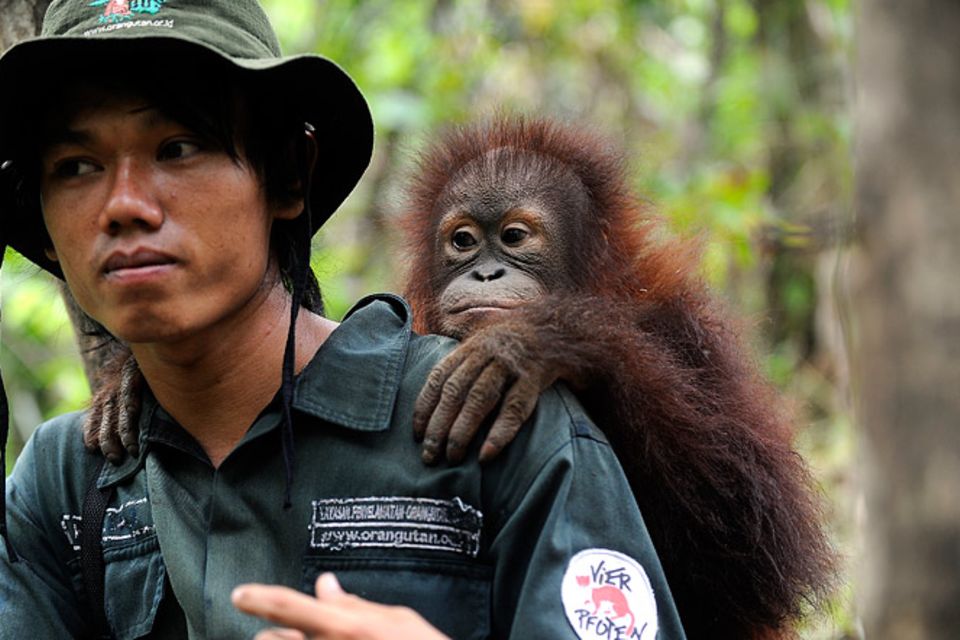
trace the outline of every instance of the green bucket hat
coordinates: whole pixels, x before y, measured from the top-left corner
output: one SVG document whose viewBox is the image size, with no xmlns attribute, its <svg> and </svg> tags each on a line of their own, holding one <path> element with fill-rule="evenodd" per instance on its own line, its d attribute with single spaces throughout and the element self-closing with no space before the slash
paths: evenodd
<svg viewBox="0 0 960 640">
<path fill-rule="evenodd" d="M 65 61 L 87 60 L 110 74 L 110 60 L 146 60 L 160 51 L 179 60 L 194 60 L 225 64 L 237 73 L 238 83 L 250 83 L 314 129 L 320 152 L 313 169 L 313 185 L 310 198 L 312 231 L 320 227 L 348 196 L 369 164 L 373 146 L 373 124 L 368 104 L 348 74 L 332 61 L 317 55 L 283 56 L 268 18 L 256 0 L 54 0 L 46 12 L 40 37 L 18 43 L 0 57 L 0 166 L 10 159 L 13 134 L 22 135 L 24 107 L 31 92 L 26 88 L 61 77 Z M 62 278 L 59 266 L 43 254 L 48 242 L 39 211 L 11 220 L 11 179 L 0 173 L 0 201 L 0 232 L 2 240 L 40 267 Z"/>
</svg>

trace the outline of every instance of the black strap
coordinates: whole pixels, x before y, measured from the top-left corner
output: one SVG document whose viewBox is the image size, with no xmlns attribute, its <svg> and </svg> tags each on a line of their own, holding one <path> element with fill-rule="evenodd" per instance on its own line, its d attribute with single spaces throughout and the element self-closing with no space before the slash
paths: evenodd
<svg viewBox="0 0 960 640">
<path fill-rule="evenodd" d="M 0 536 L 3 540 L 8 559 L 11 564 L 17 562 L 18 558 L 9 535 L 6 522 L 6 462 L 5 451 L 8 437 L 9 425 L 9 411 L 2 379 L 0 376 L 0 471 L 3 475 L 0 479 Z M 5 247 L 0 242 L 0 262 L 2 262 L 2 253 Z"/>
<path fill-rule="evenodd" d="M 313 234 L 311 205 L 312 189 L 312 175 L 317 155 L 317 149 L 313 126 L 309 123 L 305 123 L 305 143 L 301 150 L 300 166 L 303 171 L 302 180 L 304 195 L 304 209 L 294 222 L 295 227 L 291 240 L 293 244 L 292 255 L 292 284 L 290 322 L 283 356 L 281 385 L 282 415 L 281 440 L 285 474 L 284 509 L 290 509 L 292 505 L 291 499 L 295 460 L 295 454 L 292 418 L 292 407 L 295 377 L 294 373 L 295 363 L 296 328 L 298 315 L 304 295 L 310 267 L 311 239 Z"/>
<path fill-rule="evenodd" d="M 102 533 L 107 507 L 114 493 L 114 486 L 101 490 L 97 485 L 105 460 L 101 460 L 85 495 L 82 509 L 81 534 L 81 565 L 83 580 L 93 617 L 91 638 L 112 638 L 105 612 L 105 571 L 102 548 Z"/>
</svg>

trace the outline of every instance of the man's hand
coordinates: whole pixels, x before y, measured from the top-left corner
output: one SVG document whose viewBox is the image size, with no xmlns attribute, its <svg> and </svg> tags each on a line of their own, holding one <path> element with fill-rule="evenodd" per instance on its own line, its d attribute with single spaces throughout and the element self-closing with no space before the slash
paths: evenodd
<svg viewBox="0 0 960 640">
<path fill-rule="evenodd" d="M 380 605 L 344 592 L 333 574 L 325 572 L 316 581 L 316 599 L 286 587 L 252 584 L 241 585 L 232 592 L 232 602 L 239 610 L 283 626 L 283 628 L 267 629 L 257 635 L 255 640 L 303 640 L 307 638 L 329 640 L 450 640 L 408 607 Z"/>
</svg>

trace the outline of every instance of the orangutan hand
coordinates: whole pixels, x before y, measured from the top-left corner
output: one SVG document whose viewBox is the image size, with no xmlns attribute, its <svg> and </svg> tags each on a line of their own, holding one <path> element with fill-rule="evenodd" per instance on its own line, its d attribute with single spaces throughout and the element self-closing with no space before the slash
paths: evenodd
<svg viewBox="0 0 960 640">
<path fill-rule="evenodd" d="M 254 640 L 304 640 L 308 638 L 331 640 L 449 640 L 414 611 L 405 607 L 378 604 L 344 592 L 332 573 L 321 574 L 316 583 L 316 599 L 286 587 L 252 584 L 241 585 L 232 592 L 232 602 L 239 610 L 284 626 L 259 632 Z"/>
<path fill-rule="evenodd" d="M 567 373 L 561 363 L 550 357 L 542 346 L 542 338 L 529 323 L 519 317 L 487 326 L 475 332 L 434 367 L 416 401 L 413 420 L 415 437 L 423 440 L 422 458 L 429 464 L 438 461 L 443 450 L 449 462 L 457 463 L 462 460 L 469 444 L 488 415 L 499 406 L 499 410 L 480 451 L 481 463 L 492 459 L 511 441 L 535 409 L 540 393 Z"/>
<path fill-rule="evenodd" d="M 139 450 L 138 445 L 139 437 L 138 424 L 140 409 L 140 392 L 143 379 L 133 355 L 125 350 L 117 354 L 116 361 L 108 364 L 114 370 L 104 372 L 103 383 L 93 396 L 90 409 L 86 414 L 82 428 L 84 443 L 87 449 L 94 452 L 100 450 L 107 459 L 114 464 L 120 464 L 127 453 L 137 457 Z"/>
</svg>

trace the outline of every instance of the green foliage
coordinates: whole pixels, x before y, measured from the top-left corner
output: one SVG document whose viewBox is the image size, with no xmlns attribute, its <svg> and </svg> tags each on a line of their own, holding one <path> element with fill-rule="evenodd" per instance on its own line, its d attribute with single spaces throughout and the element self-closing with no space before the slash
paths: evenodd
<svg viewBox="0 0 960 640">
<path fill-rule="evenodd" d="M 72 331 L 55 281 L 8 248 L 3 264 L 3 276 L 0 282 L 0 298 L 2 302 L 2 339 L 0 343 L 0 363 L 11 411 L 11 437 L 7 447 L 8 473 L 18 450 L 37 424 L 56 415 L 82 408 L 90 394 Z"/>
<path fill-rule="evenodd" d="M 810 457 L 835 508 L 838 541 L 849 545 L 852 484 L 849 480 L 852 433 L 846 401 L 842 343 L 829 316 L 831 262 L 837 238 L 849 215 L 851 192 L 848 61 L 851 47 L 852 16 L 849 0 L 602 0 L 263 0 L 287 51 L 318 51 L 346 67 L 369 98 L 377 125 L 377 155 L 364 181 L 319 236 L 314 261 L 331 316 L 339 319 L 362 294 L 399 287 L 403 277 L 391 223 L 402 202 L 402 186 L 418 146 L 440 127 L 488 116 L 498 110 L 551 115 L 585 123 L 623 149 L 631 163 L 636 187 L 674 232 L 702 239 L 704 276 L 753 320 L 767 372 L 801 407 L 800 445 Z M 4 268 L 2 363 L 19 430 L 26 434 L 31 421 L 82 405 L 86 385 L 54 286 L 11 254 Z M 855 618 L 848 598 L 841 597 L 832 621 L 811 625 L 807 638 L 854 637 Z"/>
</svg>

